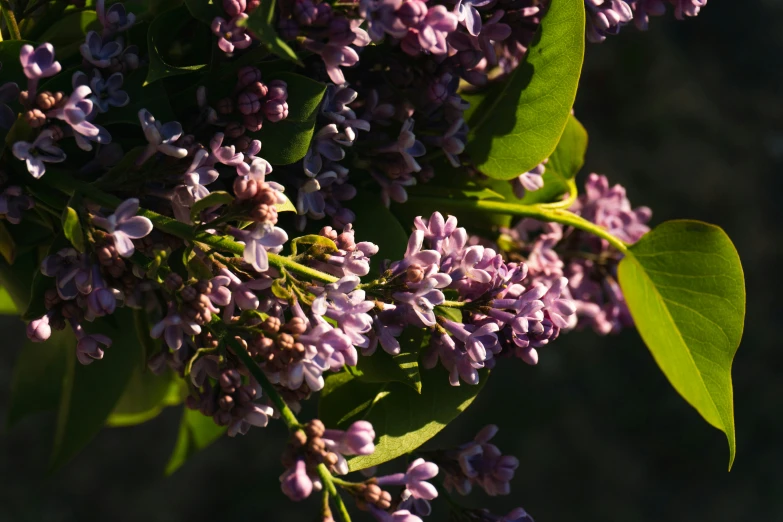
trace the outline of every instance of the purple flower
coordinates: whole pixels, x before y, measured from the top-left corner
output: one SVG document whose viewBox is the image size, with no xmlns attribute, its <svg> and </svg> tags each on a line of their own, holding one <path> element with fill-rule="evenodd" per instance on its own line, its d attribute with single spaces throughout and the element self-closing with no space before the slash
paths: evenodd
<svg viewBox="0 0 783 522">
<path fill-rule="evenodd" d="M 114 213 L 106 218 L 98 216 L 93 217 L 94 224 L 107 231 L 113 238 L 115 246 L 119 255 L 126 258 L 131 256 L 135 250 L 132 239 L 139 239 L 147 236 L 153 229 L 152 223 L 148 218 L 136 215 L 139 209 L 139 200 L 135 198 L 129 198 L 117 207 Z"/>
<path fill-rule="evenodd" d="M 634 22 L 637 28 L 641 30 L 647 30 L 650 16 L 660 16 L 666 13 L 666 8 L 664 0 L 635 0 L 632 4 Z"/>
<path fill-rule="evenodd" d="M 29 80 L 37 82 L 39 79 L 53 76 L 61 71 L 61 64 L 54 59 L 55 50 L 53 46 L 49 43 L 44 43 L 35 48 L 30 45 L 25 45 L 21 47 L 20 54 L 20 61 L 25 75 Z M 32 97 L 33 92 L 29 93 Z M 33 87 L 32 91 L 36 90 Z"/>
<path fill-rule="evenodd" d="M 26 330 L 26 335 L 32 342 L 39 343 L 47 341 L 51 335 L 51 328 L 48 314 L 28 323 Z"/>
<path fill-rule="evenodd" d="M 422 522 L 421 518 L 413 514 L 407 510 L 399 510 L 390 514 L 377 508 L 373 504 L 368 505 L 370 511 L 379 522 Z"/>
<path fill-rule="evenodd" d="M 283 245 L 288 239 L 287 233 L 281 228 L 273 226 L 267 223 L 257 223 L 251 231 L 237 230 L 233 231 L 241 240 L 245 242 L 244 253 L 244 259 L 258 272 L 265 272 L 269 268 L 267 251 L 280 251 Z"/>
<path fill-rule="evenodd" d="M 309 497 L 313 489 L 313 482 L 308 475 L 305 460 L 300 458 L 296 462 L 293 468 L 288 469 L 280 478 L 281 488 L 284 494 L 294 501 L 300 501 Z"/>
<path fill-rule="evenodd" d="M 216 133 L 210 141 L 210 148 L 212 153 L 211 160 L 225 165 L 238 167 L 237 172 L 241 175 L 245 174 L 239 169 L 244 169 L 248 167 L 244 162 L 244 155 L 240 152 L 236 152 L 235 145 L 223 146 L 223 142 L 225 138 L 224 133 Z"/>
<path fill-rule="evenodd" d="M 230 292 L 230 301 L 225 305 L 224 312 L 224 320 L 228 322 L 235 312 L 236 306 L 241 310 L 254 310 L 258 308 L 260 303 L 259 298 L 254 292 L 270 288 L 274 280 L 270 278 L 263 278 L 242 282 L 237 276 L 227 269 L 223 268 L 219 273 L 229 279 L 228 288 Z"/>
<path fill-rule="evenodd" d="M 514 509 L 510 512 L 501 518 L 499 522 L 534 522 L 533 518 L 523 509 L 523 508 L 519 507 Z"/>
<path fill-rule="evenodd" d="M 623 0 L 585 0 L 585 5 L 587 12 L 587 21 L 586 36 L 589 41 L 594 42 L 601 42 L 605 40 L 607 35 L 611 35 L 618 34 L 622 25 L 632 20 L 633 16 L 633 12 L 630 6 Z"/>
<path fill-rule="evenodd" d="M 369 455 L 373 453 L 375 449 L 374 441 L 375 437 L 375 433 L 372 424 L 367 421 L 355 421 L 346 431 L 327 429 L 324 434 L 323 438 L 329 449 L 345 455 Z"/>
<path fill-rule="evenodd" d="M 12 185 L 6 188 L 0 195 L 0 216 L 2 216 L 9 222 L 13 224 L 20 224 L 23 212 L 34 207 L 34 200 L 23 193 L 22 187 Z"/>
<path fill-rule="evenodd" d="M 218 46 L 222 51 L 229 54 L 233 53 L 237 49 L 241 50 L 248 48 L 252 43 L 252 38 L 246 31 L 244 26 L 248 18 L 247 13 L 240 13 L 229 21 L 217 16 L 211 24 L 211 29 L 214 35 L 219 37 Z"/>
<path fill-rule="evenodd" d="M 98 265 L 94 265 L 92 278 L 93 286 L 92 290 L 87 298 L 88 312 L 89 317 L 99 317 L 112 314 L 115 310 L 116 306 L 116 298 L 112 289 L 107 287 L 100 274 L 100 270 Z"/>
<path fill-rule="evenodd" d="M 72 300 L 80 294 L 89 294 L 92 288 L 92 274 L 84 255 L 71 248 L 67 248 L 47 257 L 41 262 L 41 272 L 48 277 L 56 277 L 56 287 L 59 297 L 64 300 Z"/>
<path fill-rule="evenodd" d="M 151 329 L 151 337 L 156 339 L 162 336 L 170 350 L 178 351 L 182 346 L 184 342 L 184 335 L 193 336 L 201 333 L 201 326 L 191 320 L 185 318 L 172 309 L 170 309 L 168 315 Z"/>
<path fill-rule="evenodd" d="M 212 183 L 218 179 L 219 173 L 213 167 L 208 165 L 209 154 L 205 149 L 200 149 L 195 153 L 191 163 L 183 177 L 183 182 L 191 204 L 207 196 L 210 193 L 206 186 Z"/>
<path fill-rule="evenodd" d="M 86 37 L 85 43 L 80 46 L 80 50 L 81 54 L 86 61 L 99 68 L 108 68 L 111 64 L 113 59 L 120 55 L 123 50 L 122 44 L 118 41 L 109 41 L 104 43 L 104 39 L 95 31 L 90 31 Z"/>
<path fill-rule="evenodd" d="M 111 137 L 107 130 L 100 126 L 94 124 L 89 121 L 94 113 L 94 105 L 91 97 L 92 93 L 91 88 L 86 85 L 81 85 L 74 90 L 63 107 L 48 114 L 67 123 L 73 131 L 78 145 L 84 150 L 89 151 L 93 149 L 89 142 L 94 141 L 101 144 L 111 143 Z"/>
<path fill-rule="evenodd" d="M 74 73 L 73 82 L 75 89 L 80 85 L 89 85 L 92 92 L 91 100 L 101 113 L 107 113 L 110 107 L 125 107 L 130 101 L 130 97 L 126 92 L 121 90 L 124 81 L 123 74 L 119 72 L 113 73 L 105 82 L 99 70 L 95 69 L 93 73 L 93 77 L 90 81 L 86 74 L 80 71 Z"/>
<path fill-rule="evenodd" d="M 382 477 L 376 479 L 377 484 L 381 486 L 394 485 L 404 485 L 412 497 L 418 499 L 431 500 L 437 497 L 438 493 L 436 487 L 425 480 L 433 478 L 438 474 L 439 470 L 438 466 L 431 462 L 427 462 L 422 458 L 417 458 L 408 467 L 406 473 L 399 473 Z"/>
<path fill-rule="evenodd" d="M 123 4 L 119 2 L 111 5 L 107 11 L 105 8 L 105 0 L 98 0 L 96 7 L 98 18 L 104 27 L 104 36 L 108 36 L 112 34 L 124 31 L 129 29 L 134 25 L 136 18 L 133 13 L 127 12 Z"/>
<path fill-rule="evenodd" d="M 409 6 L 420 4 L 427 13 L 422 17 L 418 11 L 409 15 L 405 13 L 408 17 L 407 24 L 412 28 L 402 41 L 401 47 L 406 53 L 415 56 L 422 50 L 434 54 L 445 54 L 449 50 L 446 39 L 448 35 L 456 30 L 459 22 L 457 16 L 447 10 L 445 6 L 437 5 L 428 9 L 422 0 L 410 0 L 403 5 L 399 11 L 402 17 L 402 12 Z M 403 18 L 403 23 L 407 22 Z"/>
<path fill-rule="evenodd" d="M 548 159 L 547 159 L 529 171 L 522 174 L 512 181 L 513 190 L 516 197 L 522 199 L 528 191 L 532 192 L 541 189 L 544 185 L 544 181 L 543 177 Z"/>
<path fill-rule="evenodd" d="M 498 65 L 498 59 L 495 49 L 494 42 L 500 42 L 512 35 L 512 28 L 507 24 L 498 22 L 505 14 L 503 10 L 498 10 L 493 15 L 484 25 L 478 38 L 479 47 L 482 51 L 489 65 Z"/>
<path fill-rule="evenodd" d="M 342 160 L 345 156 L 345 152 L 334 140 L 339 135 L 339 130 L 335 124 L 328 124 L 321 129 L 314 135 L 310 146 L 303 162 L 303 168 L 306 175 L 312 178 L 316 176 L 321 170 L 323 166 L 323 161 L 322 156 L 332 161 L 336 162 Z"/>
<path fill-rule="evenodd" d="M 431 327 L 435 325 L 436 321 L 435 315 L 433 311 L 435 307 L 441 304 L 445 301 L 445 296 L 438 288 L 442 288 L 446 286 L 450 283 L 450 277 L 445 284 L 443 280 L 433 277 L 424 280 L 414 292 L 398 292 L 393 294 L 394 299 L 402 303 L 409 305 L 424 325 Z"/>
<path fill-rule="evenodd" d="M 46 129 L 37 136 L 33 143 L 21 141 L 14 143 L 12 150 L 15 157 L 20 160 L 26 162 L 27 170 L 34 178 L 38 179 L 44 175 L 46 170 L 44 163 L 56 163 L 63 162 L 66 158 L 65 154 L 56 144 L 53 138 L 54 133 L 51 129 Z"/>
<path fill-rule="evenodd" d="M 112 340 L 108 337 L 102 334 L 86 334 L 80 325 L 74 325 L 74 332 L 78 340 L 76 348 L 78 362 L 84 365 L 88 365 L 97 360 L 101 360 L 104 355 L 104 348 L 109 348 L 112 344 Z"/>
<path fill-rule="evenodd" d="M 20 90 L 17 84 L 12 82 L 8 82 L 0 86 L 0 129 L 9 130 L 16 120 L 16 113 L 8 104 L 16 101 L 19 96 Z"/>
<path fill-rule="evenodd" d="M 422 168 L 414 158 L 423 156 L 426 152 L 426 148 L 421 142 L 417 140 L 413 131 L 414 120 L 410 117 L 403 125 L 396 143 L 390 145 L 379 149 L 379 152 L 397 152 L 401 154 L 408 168 L 413 172 L 419 172 Z"/>
<path fill-rule="evenodd" d="M 157 151 L 169 156 L 177 158 L 182 158 L 186 157 L 188 153 L 187 149 L 176 146 L 176 143 L 182 135 L 183 131 L 181 124 L 175 121 L 162 124 L 156 120 L 150 112 L 142 108 L 139 112 L 139 118 L 144 134 L 149 144 L 145 153 L 140 156 L 136 164 L 140 164 L 148 159 Z"/>
<path fill-rule="evenodd" d="M 483 7 L 490 3 L 491 0 L 458 0 L 454 10 L 459 22 L 464 25 L 471 35 L 478 36 L 482 29 L 482 21 L 481 16 L 476 7 Z"/>
<path fill-rule="evenodd" d="M 304 47 L 310 51 L 320 55 L 326 67 L 326 71 L 332 81 L 336 84 L 342 84 L 346 81 L 343 73 L 340 67 L 353 67 L 359 60 L 359 55 L 353 48 L 347 45 L 326 44 L 309 40 L 305 40 Z"/>
<path fill-rule="evenodd" d="M 685 16 L 692 17 L 696 16 L 699 14 L 701 7 L 703 7 L 707 4 L 707 0 L 669 0 L 674 4 L 675 10 L 675 17 L 681 21 Z"/>
</svg>

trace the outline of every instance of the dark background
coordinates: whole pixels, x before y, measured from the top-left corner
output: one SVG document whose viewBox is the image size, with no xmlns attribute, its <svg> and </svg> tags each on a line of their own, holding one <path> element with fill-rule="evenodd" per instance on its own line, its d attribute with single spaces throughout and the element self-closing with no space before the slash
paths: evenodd
<svg viewBox="0 0 783 522">
<path fill-rule="evenodd" d="M 475 404 L 433 442 L 444 445 L 466 441 L 486 422 L 500 424 L 499 446 L 521 460 L 510 498 L 486 499 L 476 494 L 468 501 L 500 513 L 521 504 L 540 522 L 783 521 L 783 432 L 783 379 L 779 378 L 783 361 L 778 340 L 781 311 L 777 270 L 781 259 L 779 177 L 783 164 L 783 6 L 774 1 L 741 3 L 712 1 L 695 20 L 654 19 L 647 34 L 630 29 L 600 45 L 590 45 L 575 111 L 591 135 L 586 170 L 602 173 L 626 186 L 633 204 L 653 207 L 655 224 L 671 218 L 695 218 L 721 225 L 734 240 L 746 269 L 748 304 L 745 335 L 734 366 L 738 455 L 733 470 L 727 474 L 728 452 L 724 436 L 709 426 L 672 390 L 633 330 L 605 340 L 590 333 L 568 335 L 543 352 L 538 368 L 511 361 L 500 366 Z M 0 521 L 177 521 L 181 520 L 314 521 L 315 507 L 290 504 L 278 490 L 279 458 L 284 430 L 279 423 L 237 439 L 224 439 L 194 458 L 170 478 L 161 475 L 176 435 L 179 412 L 173 408 L 150 423 L 134 428 L 104 430 L 75 460 L 50 476 L 46 471 L 54 424 L 50 415 L 31 418 L 0 435 Z M 22 325 L 3 320 L 0 381 L 7 384 L 23 335 Z M 0 419 L 7 415 L 8 389 L 0 386 Z M 438 502 L 430 522 L 446 520 L 446 507 Z"/>
</svg>

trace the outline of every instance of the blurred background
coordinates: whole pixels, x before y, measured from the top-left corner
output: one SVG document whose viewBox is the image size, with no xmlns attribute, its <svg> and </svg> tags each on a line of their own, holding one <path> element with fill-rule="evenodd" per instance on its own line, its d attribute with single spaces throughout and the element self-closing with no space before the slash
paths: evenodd
<svg viewBox="0 0 783 522">
<path fill-rule="evenodd" d="M 678 23 L 671 17 L 653 20 L 647 34 L 629 28 L 599 45 L 589 45 L 575 112 L 591 135 L 585 172 L 596 171 L 627 187 L 632 204 L 652 207 L 655 224 L 674 218 L 697 218 L 723 226 L 736 244 L 746 271 L 748 302 L 745 335 L 733 368 L 738 449 L 733 471 L 727 473 L 728 451 L 724 435 L 710 427 L 673 391 L 634 331 L 605 339 L 589 333 L 567 335 L 543 353 L 537 368 L 516 361 L 501 365 L 471 408 L 431 442 L 436 447 L 468 441 L 484 423 L 499 424 L 498 446 L 521 459 L 510 497 L 488 499 L 476 493 L 466 501 L 501 514 L 520 504 L 539 522 L 719 522 L 783 520 L 783 417 L 783 358 L 775 325 L 781 316 L 780 285 L 773 277 L 783 257 L 780 234 L 783 218 L 777 196 L 783 185 L 783 3 L 772 0 L 753 2 L 753 7 L 712 0 L 699 17 Z M 314 521 L 312 506 L 294 505 L 280 493 L 277 478 L 285 430 L 279 423 L 236 439 L 223 439 L 191 460 L 174 475 L 165 479 L 161 473 L 176 439 L 180 410 L 170 409 L 153 421 L 135 428 L 106 429 L 77 458 L 57 472 L 46 474 L 55 419 L 46 415 L 26 419 L 10 431 L 0 431 L 0 522 L 226 520 L 271 522 Z M 0 324 L 4 338 L 0 358 L 0 418 L 6 419 L 11 369 L 24 337 L 22 324 L 6 318 Z M 446 505 L 436 502 L 431 522 L 447 520 Z"/>
</svg>

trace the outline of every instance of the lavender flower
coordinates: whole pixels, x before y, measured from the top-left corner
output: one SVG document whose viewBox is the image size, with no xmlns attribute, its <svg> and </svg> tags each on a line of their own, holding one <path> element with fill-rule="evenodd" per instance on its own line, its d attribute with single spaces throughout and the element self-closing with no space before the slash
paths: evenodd
<svg viewBox="0 0 783 522">
<path fill-rule="evenodd" d="M 623 0 L 585 0 L 585 6 L 587 10 L 587 21 L 586 36 L 589 41 L 594 42 L 601 42 L 605 40 L 607 35 L 614 34 L 618 34 L 621 26 L 633 19 L 633 12 L 630 6 Z"/>
<path fill-rule="evenodd" d="M 123 4 L 118 2 L 111 5 L 107 11 L 105 7 L 105 0 L 98 0 L 96 6 L 97 16 L 104 28 L 104 36 L 109 36 L 116 33 L 128 30 L 134 25 L 136 18 L 133 13 L 127 12 Z"/>
<path fill-rule="evenodd" d="M 522 174 L 512 181 L 512 185 L 514 194 L 517 198 L 522 199 L 528 191 L 532 192 L 543 188 L 544 184 L 543 174 L 544 174 L 548 160 L 547 159 L 529 171 Z"/>
<path fill-rule="evenodd" d="M 90 86 L 82 85 L 75 89 L 63 107 L 48 114 L 67 123 L 73 131 L 78 145 L 84 150 L 89 151 L 93 149 L 89 142 L 94 141 L 101 144 L 111 143 L 111 135 L 102 127 L 94 124 L 89 121 L 93 116 L 94 105 L 91 97 L 92 93 Z"/>
<path fill-rule="evenodd" d="M 411 496 L 416 499 L 432 500 L 438 496 L 437 489 L 426 480 L 433 478 L 438 474 L 439 470 L 438 466 L 431 462 L 427 462 L 422 458 L 417 458 L 408 467 L 406 472 L 377 478 L 376 483 L 381 486 L 392 485 L 404 485 Z"/>
<path fill-rule="evenodd" d="M 86 257 L 70 247 L 61 250 L 54 254 L 47 257 L 41 263 L 41 272 L 48 277 L 56 277 L 56 287 L 59 297 L 64 300 L 70 300 L 76 298 L 79 294 L 88 295 L 92 288 L 92 273 L 88 265 Z"/>
<path fill-rule="evenodd" d="M 41 132 L 32 143 L 21 141 L 14 143 L 12 150 L 15 157 L 20 160 L 26 162 L 27 170 L 34 178 L 38 179 L 44 175 L 46 171 L 45 163 L 59 163 L 65 161 L 66 157 L 65 153 L 56 145 L 54 138 L 54 131 L 48 129 Z"/>
<path fill-rule="evenodd" d="M 281 486 L 283 493 L 293 501 L 300 501 L 306 499 L 311 493 L 313 489 L 313 482 L 308 475 L 306 464 L 304 459 L 298 459 L 294 467 L 286 471 L 280 478 Z"/>
<path fill-rule="evenodd" d="M 474 36 L 478 36 L 482 28 L 482 21 L 481 16 L 476 7 L 483 7 L 489 4 L 491 0 L 458 0 L 454 10 L 459 22 L 464 25 L 470 34 Z"/>
<path fill-rule="evenodd" d="M 123 45 L 118 41 L 105 41 L 96 31 L 90 31 L 86 36 L 85 43 L 80 46 L 80 53 L 85 60 L 100 69 L 107 68 L 111 65 L 112 59 L 117 57 L 123 52 Z"/>
<path fill-rule="evenodd" d="M 75 335 L 78 341 L 76 348 L 77 358 L 80 363 L 87 366 L 96 360 L 101 360 L 104 355 L 104 348 L 109 348 L 112 344 L 112 340 L 108 337 L 102 334 L 86 334 L 80 324 L 72 323 Z"/>
<path fill-rule="evenodd" d="M 170 309 L 168 315 L 162 320 L 153 326 L 150 333 L 151 337 L 156 339 L 162 336 L 170 349 L 176 351 L 180 350 L 183 345 L 185 336 L 193 336 L 201 333 L 201 326 L 191 319 L 184 318 L 181 314 L 177 313 L 174 309 Z"/>
<path fill-rule="evenodd" d="M 450 278 L 447 282 L 442 279 L 431 277 L 426 279 L 412 292 L 398 292 L 393 294 L 394 299 L 401 303 L 408 305 L 423 324 L 430 327 L 435 325 L 436 319 L 433 311 L 435 307 L 441 304 L 445 301 L 445 295 L 437 288 L 442 288 L 446 286 L 450 283 Z"/>
<path fill-rule="evenodd" d="M 99 70 L 95 69 L 93 73 L 93 77 L 90 81 L 86 74 L 80 71 L 74 73 L 73 83 L 75 89 L 80 85 L 89 85 L 92 92 L 91 100 L 101 113 L 107 113 L 110 107 L 124 107 L 130 102 L 130 98 L 126 91 L 121 90 L 124 81 L 123 74 L 119 72 L 114 73 L 105 81 Z"/>
<path fill-rule="evenodd" d="M 94 216 L 93 221 L 95 225 L 105 230 L 112 236 L 115 247 L 120 256 L 128 258 L 134 253 L 135 249 L 132 239 L 138 239 L 148 236 L 153 229 L 152 223 L 148 218 L 136 215 L 139 209 L 139 199 L 131 198 L 126 200 L 116 208 L 115 213 L 107 217 Z"/>
<path fill-rule="evenodd" d="M 375 437 L 375 432 L 371 423 L 364 421 L 355 421 L 346 431 L 327 429 L 324 433 L 322 437 L 330 450 L 338 452 L 345 455 L 369 455 L 373 453 L 375 449 L 374 441 Z"/>
<path fill-rule="evenodd" d="M 396 143 L 390 145 L 379 149 L 379 152 L 396 152 L 401 154 L 408 168 L 414 172 L 419 172 L 422 168 L 414 158 L 420 157 L 426 154 L 426 149 L 422 143 L 416 139 L 413 129 L 414 122 L 413 119 L 408 119 L 403 125 Z"/>
<path fill-rule="evenodd" d="M 34 207 L 34 200 L 23 193 L 22 187 L 16 186 L 8 186 L 0 195 L 0 216 L 2 216 L 9 222 L 13 224 L 20 224 L 23 212 Z"/>
<path fill-rule="evenodd" d="M 269 268 L 267 251 L 277 252 L 281 250 L 283 245 L 288 239 L 287 233 L 282 229 L 266 223 L 257 223 L 251 231 L 237 230 L 233 231 L 241 240 L 245 242 L 244 253 L 244 259 L 258 272 L 264 272 Z"/>
<path fill-rule="evenodd" d="M 248 18 L 247 13 L 240 13 L 229 21 L 217 16 L 211 24 L 211 29 L 214 35 L 219 37 L 218 42 L 218 47 L 224 52 L 230 54 L 237 50 L 247 49 L 252 43 L 252 39 L 245 29 L 245 25 Z"/>
<path fill-rule="evenodd" d="M 175 158 L 182 158 L 186 157 L 188 153 L 187 149 L 176 146 L 176 142 L 181 137 L 183 132 L 180 122 L 169 122 L 163 125 L 155 119 L 150 112 L 143 108 L 139 112 L 139 119 L 146 138 L 149 144 L 145 153 L 141 155 L 137 161 L 137 164 L 141 164 L 152 156 L 156 151 Z"/>
<path fill-rule="evenodd" d="M 54 47 L 49 43 L 44 43 L 35 48 L 30 45 L 23 45 L 20 50 L 20 60 L 24 74 L 28 79 L 28 91 L 30 98 L 35 95 L 37 86 L 40 79 L 53 76 L 61 71 L 62 68 L 59 62 L 55 60 L 55 54 Z"/>
</svg>

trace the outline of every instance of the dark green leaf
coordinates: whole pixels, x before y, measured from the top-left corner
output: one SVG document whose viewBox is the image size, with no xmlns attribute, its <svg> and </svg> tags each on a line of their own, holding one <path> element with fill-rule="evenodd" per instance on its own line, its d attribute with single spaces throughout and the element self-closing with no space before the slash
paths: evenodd
<svg viewBox="0 0 783 522">
<path fill-rule="evenodd" d="M 422 372 L 422 394 L 418 393 L 409 386 L 398 382 L 382 383 L 365 383 L 345 372 L 328 376 L 319 404 L 319 417 L 327 425 L 345 427 L 355 420 L 366 419 L 372 423 L 377 436 L 375 452 L 371 455 L 351 457 L 348 462 L 351 472 L 378 465 L 415 450 L 439 432 L 471 404 L 489 377 L 487 371 L 480 371 L 480 384 L 475 386 L 463 385 L 455 388 L 450 385 L 447 371 L 439 366 Z"/>
<path fill-rule="evenodd" d="M 96 31 L 100 33 L 102 27 L 95 11 L 91 10 L 84 10 L 65 14 L 56 22 L 49 26 L 42 36 L 41 36 L 38 41 L 51 43 L 56 48 L 56 58 L 61 61 L 66 58 L 79 54 L 79 48 L 85 41 L 85 35 L 90 31 Z"/>
<path fill-rule="evenodd" d="M 584 53 L 585 9 L 583 0 L 554 0 L 551 4 L 542 21 L 523 63 L 500 84 L 480 93 L 462 96 L 472 105 L 465 115 L 470 128 L 466 151 L 476 166 L 487 176 L 498 179 L 511 179 L 530 170 L 552 154 L 563 132 L 575 99 Z"/>
<path fill-rule="evenodd" d="M 122 327 L 132 324 L 133 319 L 129 309 L 121 309 L 108 318 L 101 318 L 85 327 L 88 333 L 100 333 L 109 336 L 113 341 L 112 346 L 106 349 L 104 359 L 85 366 L 78 363 L 74 350 L 69 352 L 58 415 L 58 421 L 52 458 L 52 468 L 58 468 L 80 451 L 102 428 L 123 394 L 140 358 L 141 348 L 135 337 L 122 331 Z"/>
<path fill-rule="evenodd" d="M 356 377 L 363 382 L 382 383 L 395 381 L 400 382 L 412 387 L 418 394 L 422 391 L 421 376 L 419 370 L 418 359 L 421 348 L 429 342 L 428 331 L 421 328 L 408 327 L 398 339 L 401 349 L 399 354 L 393 356 L 384 351 L 380 344 L 373 355 L 360 357 L 356 368 L 360 374 Z"/>
<path fill-rule="evenodd" d="M 275 123 L 267 122 L 261 130 L 248 135 L 261 141 L 263 146 L 262 156 L 274 165 L 285 165 L 293 163 L 303 158 L 307 152 L 315 129 L 315 123 L 319 107 L 326 88 L 324 84 L 294 73 L 280 72 L 264 76 L 270 79 L 279 79 L 287 82 L 288 94 L 289 114 L 286 119 Z"/>
<path fill-rule="evenodd" d="M 26 79 L 23 73 L 20 61 L 20 51 L 23 45 L 35 45 L 35 42 L 24 40 L 5 40 L 0 42 L 0 63 L 2 63 L 2 68 L 0 72 L 2 74 L 3 82 L 8 81 L 12 81 L 18 83 L 20 89 L 25 89 Z"/>
<path fill-rule="evenodd" d="M 402 258 L 406 250 L 409 235 L 395 216 L 381 203 L 379 195 L 360 190 L 355 198 L 348 203 L 347 207 L 356 214 L 356 222 L 365 224 L 356 230 L 356 241 L 370 241 L 379 246 L 379 253 L 371 259 L 371 269 L 376 273 L 379 265 L 384 259 L 397 260 Z M 412 221 L 405 226 L 412 227 Z"/>
<path fill-rule="evenodd" d="M 224 16 L 223 10 L 219 8 L 213 0 L 185 0 L 185 5 L 192 16 L 205 24 L 210 25 L 216 16 Z"/>
<path fill-rule="evenodd" d="M 9 427 L 31 414 L 46 411 L 54 411 L 58 408 L 68 359 L 74 356 L 75 338 L 70 330 L 65 331 L 53 331 L 49 340 L 45 343 L 26 342 L 15 363 L 11 383 L 11 393 L 8 416 Z"/>
<path fill-rule="evenodd" d="M 5 222 L 0 222 L 0 253 L 7 263 L 12 264 L 14 263 L 16 257 L 17 251 L 16 243 L 6 227 Z"/>
<path fill-rule="evenodd" d="M 190 20 L 189 14 L 185 6 L 180 6 L 157 16 L 149 26 L 148 33 L 149 68 L 145 84 L 150 84 L 164 78 L 196 72 L 204 68 L 207 64 L 200 64 L 181 66 L 177 67 L 169 64 L 164 58 L 164 51 L 170 45 L 178 31 Z"/>
<path fill-rule="evenodd" d="M 85 251 L 84 236 L 78 214 L 72 207 L 66 207 L 63 213 L 62 222 L 64 235 L 70 242 L 76 250 L 83 253 Z"/>
<path fill-rule="evenodd" d="M 234 197 L 230 194 L 224 191 L 214 191 L 205 197 L 197 201 L 191 208 L 191 218 L 194 222 L 197 220 L 201 212 L 212 207 L 214 207 L 231 204 L 234 200 Z"/>
<path fill-rule="evenodd" d="M 270 51 L 280 57 L 302 65 L 294 51 L 280 38 L 275 29 L 274 24 L 274 13 L 277 2 L 272 1 L 262 2 L 262 3 L 249 17 L 247 21 L 247 26 L 255 35 L 260 42 L 269 48 Z"/>
<path fill-rule="evenodd" d="M 683 220 L 663 223 L 630 247 L 629 253 L 619 264 L 619 280 L 626 300 L 639 332 L 656 361 L 675 389 L 711 424 L 726 433 L 730 451 L 730 468 L 735 454 L 735 440 L 731 375 L 732 361 L 740 342 L 744 325 L 745 303 L 744 275 L 739 257 L 730 239 L 719 227 L 700 222 Z"/>
<path fill-rule="evenodd" d="M 210 417 L 204 416 L 201 412 L 184 408 L 184 411 L 176 444 L 165 470 L 166 475 L 172 474 L 183 465 L 185 461 L 201 450 L 210 445 L 224 434 L 227 428 L 216 425 Z"/>
<path fill-rule="evenodd" d="M 130 97 L 130 103 L 124 107 L 116 107 L 105 113 L 98 116 L 97 122 L 103 125 L 109 125 L 123 123 L 140 126 L 138 113 L 142 109 L 147 109 L 158 121 L 165 122 L 176 120 L 176 116 L 171 106 L 169 95 L 161 82 L 147 84 L 146 79 L 148 75 L 149 69 L 146 65 L 131 72 L 125 79 L 123 87 Z M 191 104 L 195 103 L 195 94 L 189 100 Z"/>
<path fill-rule="evenodd" d="M 132 149 L 124 155 L 121 161 L 110 169 L 94 183 L 99 188 L 104 189 L 116 187 L 120 187 L 133 182 L 145 179 L 149 175 L 143 166 L 136 165 L 137 161 L 147 149 L 143 145 Z"/>
<path fill-rule="evenodd" d="M 154 418 L 162 412 L 165 407 L 178 405 L 182 399 L 182 382 L 169 369 L 162 375 L 156 375 L 141 366 L 137 366 L 122 396 L 107 421 L 107 425 L 114 427 L 121 427 L 134 425 L 146 422 Z"/>
<path fill-rule="evenodd" d="M 40 274 L 37 252 L 31 251 L 19 255 L 15 264 L 10 265 L 0 258 L 0 284 L 5 291 L 9 294 L 18 310 L 21 311 L 26 309 L 30 301 L 31 289 L 35 274 Z"/>
<path fill-rule="evenodd" d="M 569 185 L 583 166 L 588 143 L 587 131 L 575 117 L 570 116 L 557 147 L 550 157 L 543 176 L 545 186 L 536 191 L 526 193 L 522 200 L 522 204 L 533 204 L 557 201 L 563 194 L 568 193 L 570 189 Z"/>
</svg>

